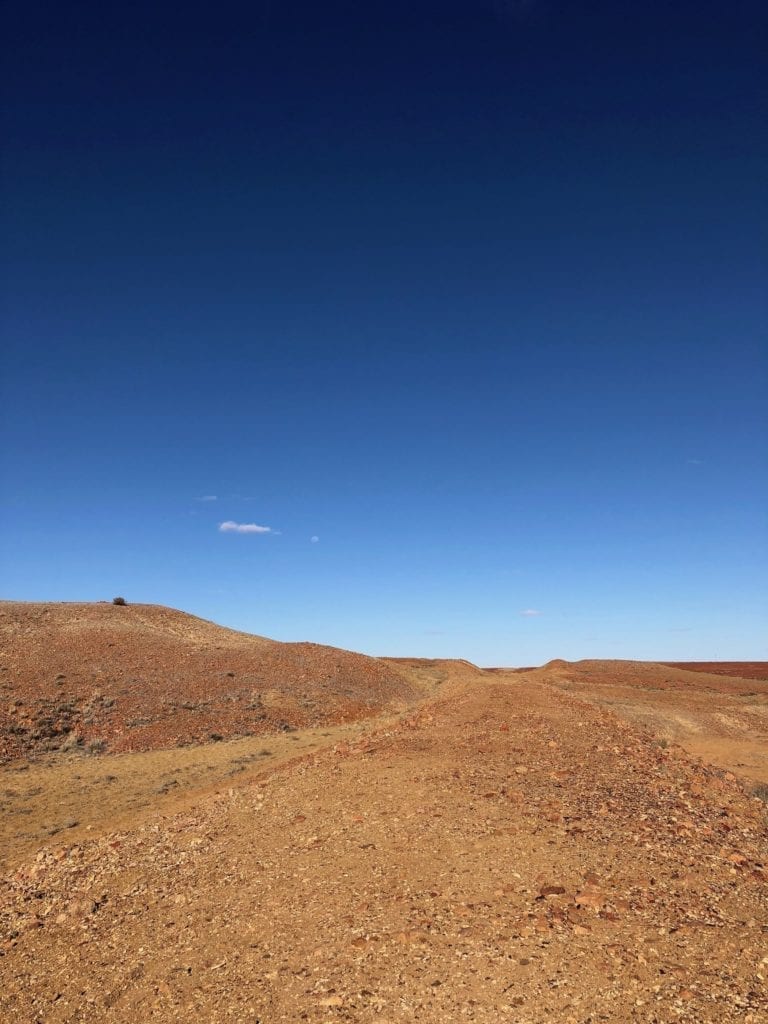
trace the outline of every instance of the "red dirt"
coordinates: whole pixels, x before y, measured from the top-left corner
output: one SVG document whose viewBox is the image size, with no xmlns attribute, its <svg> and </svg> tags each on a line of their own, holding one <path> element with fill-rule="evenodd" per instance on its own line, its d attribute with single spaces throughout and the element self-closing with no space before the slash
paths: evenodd
<svg viewBox="0 0 768 1024">
<path fill-rule="evenodd" d="M 310 643 L 282 643 L 227 629 L 167 607 L 140 605 L 0 602 L 0 762 L 36 753 L 94 745 L 116 752 L 154 749 L 197 741 L 261 733 L 283 728 L 352 721 L 411 701 L 419 691 L 390 664 L 358 654 Z"/>
<path fill-rule="evenodd" d="M 748 798 L 735 777 L 694 762 L 677 747 L 662 749 L 648 734 L 601 707 L 558 689 L 544 672 L 506 676 L 465 674 L 395 727 L 382 728 L 268 774 L 257 774 L 170 817 L 159 809 L 153 822 L 43 849 L 0 882 L 0 1019 L 51 1024 L 203 1021 L 212 1024 L 353 1022 L 357 1024 L 439 1024 L 464 1020 L 482 1024 L 761 1024 L 768 1019 L 766 816 L 762 801 Z"/>
<path fill-rule="evenodd" d="M 675 667 L 659 663 L 618 660 L 588 660 L 569 662 L 557 659 L 544 666 L 543 670 L 553 677 L 566 676 L 571 680 L 597 687 L 604 685 L 636 686 L 645 689 L 659 690 L 694 691 L 710 690 L 715 693 L 748 695 L 768 692 L 768 680 L 762 683 L 760 679 L 733 676 L 701 670 L 693 671 L 688 667 Z"/>
<path fill-rule="evenodd" d="M 6 740 L 36 754 L 74 734 L 105 737 L 119 749 L 243 727 L 263 731 L 304 716 L 322 722 L 399 705 L 401 712 L 358 723 L 256 740 L 88 758 L 56 755 L 0 768 L 0 798 L 14 845 L 0 883 L 0 1020 L 53 1024 L 200 1021 L 223 1024 L 349 1021 L 358 1024 L 435 1024 L 463 1020 L 484 1024 L 760 1024 L 768 1019 L 768 836 L 764 796 L 768 724 L 768 683 L 648 663 L 556 660 L 536 671 L 488 673 L 462 660 L 372 659 L 310 644 L 287 645 L 230 631 L 162 607 L 0 605 Z"/>
<path fill-rule="evenodd" d="M 691 671 L 704 672 L 710 674 L 764 680 L 768 680 L 768 662 L 677 662 L 675 663 L 661 663 L 667 666 Z"/>
</svg>

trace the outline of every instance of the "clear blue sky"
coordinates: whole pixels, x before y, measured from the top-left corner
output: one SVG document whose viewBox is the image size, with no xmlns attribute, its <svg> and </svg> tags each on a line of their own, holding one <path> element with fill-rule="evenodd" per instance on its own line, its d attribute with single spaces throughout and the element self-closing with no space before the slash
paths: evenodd
<svg viewBox="0 0 768 1024">
<path fill-rule="evenodd" d="M 482 664 L 533 664 L 555 657 L 768 658 L 766 269 L 765 6 L 761 3 L 472 2 L 96 4 L 9 0 L 4 6 L 2 474 L 2 594 L 15 599 L 156 601 L 278 639 L 311 639 L 372 653 L 467 657 Z M 270 532 L 221 530 L 222 523 L 268 527 Z"/>
</svg>

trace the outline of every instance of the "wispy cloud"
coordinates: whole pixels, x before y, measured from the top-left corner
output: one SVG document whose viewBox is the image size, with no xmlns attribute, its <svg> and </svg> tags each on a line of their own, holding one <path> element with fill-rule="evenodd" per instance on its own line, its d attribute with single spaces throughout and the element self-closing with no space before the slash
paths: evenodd
<svg viewBox="0 0 768 1024">
<path fill-rule="evenodd" d="M 314 535 L 310 537 L 310 541 L 313 545 L 314 544 L 318 543 L 320 539 L 318 535 Z"/>
<path fill-rule="evenodd" d="M 535 617 L 539 616 L 543 614 L 540 610 L 534 609 L 527 609 L 520 611 L 520 615 L 524 617 Z"/>
<path fill-rule="evenodd" d="M 251 534 L 275 534 L 279 531 L 274 531 L 271 527 L 259 525 L 254 523 L 239 523 L 231 520 L 220 523 L 218 528 L 220 532 L 228 533 Z"/>
<path fill-rule="evenodd" d="M 696 458 L 687 458 L 687 464 L 692 465 L 699 466 L 703 464 L 703 460 Z"/>
<path fill-rule="evenodd" d="M 445 635 L 445 631 L 438 629 L 427 629 L 423 631 L 423 635 L 430 636 L 441 636 Z"/>
<path fill-rule="evenodd" d="M 214 502 L 218 500 L 218 495 L 204 495 L 197 498 L 196 500 L 200 502 Z"/>
</svg>

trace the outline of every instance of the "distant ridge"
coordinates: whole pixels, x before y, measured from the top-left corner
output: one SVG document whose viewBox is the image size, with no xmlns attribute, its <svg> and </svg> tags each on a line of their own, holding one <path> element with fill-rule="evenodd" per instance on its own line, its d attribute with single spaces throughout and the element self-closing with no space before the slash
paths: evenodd
<svg viewBox="0 0 768 1024">
<path fill-rule="evenodd" d="M 744 678 L 752 678 L 762 680 L 768 680 L 768 662 L 663 662 L 659 664 L 675 668 L 717 675 Z"/>
<path fill-rule="evenodd" d="M 428 666 L 432 667 L 449 666 L 466 668 L 472 671 L 480 673 L 485 670 L 475 664 L 465 659 L 436 658 L 436 659 L 425 658 L 393 657 L 386 656 L 378 659 L 388 663 L 410 667 L 423 667 Z"/>
</svg>

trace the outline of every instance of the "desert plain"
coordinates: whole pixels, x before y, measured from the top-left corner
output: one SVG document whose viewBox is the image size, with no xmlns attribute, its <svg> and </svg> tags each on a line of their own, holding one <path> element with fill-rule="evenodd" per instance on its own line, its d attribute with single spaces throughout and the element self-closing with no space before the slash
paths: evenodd
<svg viewBox="0 0 768 1024">
<path fill-rule="evenodd" d="M 768 663 L 551 662 L 539 668 L 481 668 L 466 661 L 372 658 L 311 643 L 287 644 L 226 629 L 171 609 L 148 605 L 0 603 L 0 1021 L 31 1023 L 169 1021 L 246 1022 L 509 1022 L 513 1024 L 681 1024 L 768 1021 Z"/>
</svg>

